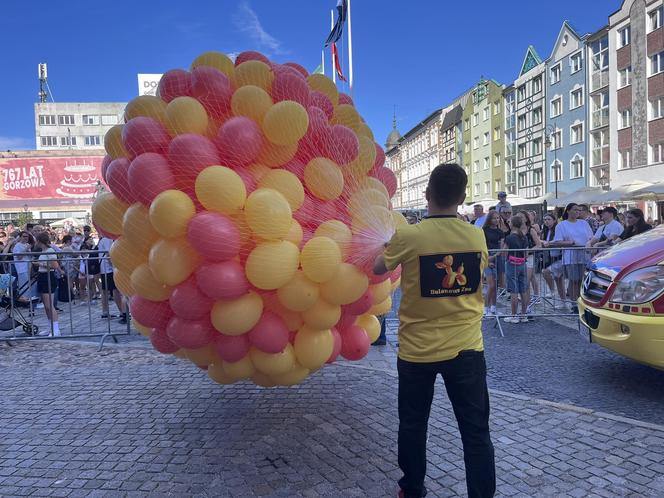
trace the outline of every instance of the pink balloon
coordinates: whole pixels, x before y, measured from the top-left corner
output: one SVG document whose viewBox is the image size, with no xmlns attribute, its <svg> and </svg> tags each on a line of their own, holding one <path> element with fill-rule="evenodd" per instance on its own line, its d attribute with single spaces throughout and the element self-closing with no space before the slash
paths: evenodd
<svg viewBox="0 0 664 498">
<path fill-rule="evenodd" d="M 169 299 L 169 303 L 171 308 L 177 316 L 185 320 L 199 320 L 209 315 L 213 302 L 198 289 L 195 278 L 192 277 L 174 288 Z"/>
<path fill-rule="evenodd" d="M 150 340 L 155 350 L 161 353 L 166 354 L 171 354 L 177 352 L 180 348 L 175 344 L 171 340 L 164 329 L 155 329 L 153 328 L 150 335 Z"/>
<path fill-rule="evenodd" d="M 162 155 L 148 152 L 140 155 L 133 160 L 130 165 L 128 171 L 128 183 L 134 198 L 146 206 L 149 207 L 154 198 L 160 193 L 166 190 L 173 189 L 177 186 L 170 166 L 166 158 Z"/>
<path fill-rule="evenodd" d="M 294 174 L 301 180 L 303 180 L 304 176 L 305 164 L 297 159 L 293 159 L 285 165 L 282 168 Z"/>
<path fill-rule="evenodd" d="M 111 156 L 109 155 L 105 155 L 102 161 L 101 168 L 101 173 L 103 181 L 107 184 L 106 173 L 107 175 L 107 169 L 109 165 L 112 161 L 113 160 Z"/>
<path fill-rule="evenodd" d="M 154 302 L 137 295 L 130 297 L 130 310 L 133 317 L 142 325 L 152 328 L 158 328 L 165 329 L 173 313 L 169 305 L 168 301 Z"/>
<path fill-rule="evenodd" d="M 354 324 L 358 316 L 350 313 L 349 313 L 342 309 L 342 313 L 340 318 L 335 327 L 339 330 L 345 330 Z"/>
<path fill-rule="evenodd" d="M 195 134 L 182 134 L 172 139 L 169 145 L 168 152 L 168 159 L 171 165 L 177 181 L 185 186 L 193 187 L 193 182 L 199 173 L 208 166 L 220 164 L 220 158 L 214 143 L 210 140 L 202 136 Z"/>
<path fill-rule="evenodd" d="M 397 180 L 395 174 L 388 168 L 383 166 L 377 169 L 372 175 L 374 177 L 380 180 L 384 184 L 387 189 L 391 198 L 395 195 L 397 188 Z"/>
<path fill-rule="evenodd" d="M 219 131 L 215 142 L 225 163 L 231 166 L 240 166 L 249 164 L 255 160 L 260 152 L 263 142 L 262 134 L 259 126 L 252 120 L 246 117 L 233 117 L 226 121 L 221 127 Z"/>
<path fill-rule="evenodd" d="M 353 106 L 354 106 L 354 102 L 350 96 L 344 93 L 340 92 L 339 95 L 339 104 L 347 104 Z"/>
<path fill-rule="evenodd" d="M 380 275 L 378 275 L 374 274 L 372 268 L 371 271 L 365 271 L 365 272 L 368 276 L 370 284 L 375 284 L 380 283 L 390 278 L 391 273 L 387 273 Z"/>
<path fill-rule="evenodd" d="M 259 52 L 253 51 L 245 51 L 236 56 L 235 63 L 236 67 L 242 63 L 251 60 L 255 60 L 263 62 L 269 65 L 271 64 L 269 59 L 264 55 Z"/>
<path fill-rule="evenodd" d="M 300 79 L 305 80 L 306 78 L 295 68 L 285 64 L 279 64 L 271 63 L 271 67 L 276 79 L 277 75 L 289 74 L 297 77 Z"/>
<path fill-rule="evenodd" d="M 124 126 L 122 130 L 122 140 L 126 149 L 130 154 L 132 158 L 144 153 L 151 152 L 162 154 L 167 150 L 170 137 L 162 124 L 151 118 L 143 116 L 138 116 L 128 121 Z"/>
<path fill-rule="evenodd" d="M 133 203 L 135 199 L 130 188 L 128 178 L 128 171 L 130 164 L 129 160 L 125 158 L 119 158 L 112 161 L 109 165 L 106 172 L 107 182 L 114 195 L 124 202 L 129 204 Z"/>
<path fill-rule="evenodd" d="M 383 149 L 379 144 L 375 143 L 376 155 L 374 166 L 371 171 L 370 173 L 372 173 L 379 169 L 379 168 L 383 167 L 386 159 L 385 153 Z"/>
<path fill-rule="evenodd" d="M 226 261 L 238 255 L 241 243 L 240 239 L 241 235 L 237 227 L 234 222 L 224 215 L 208 211 L 204 211 L 197 214 L 190 220 L 187 231 L 188 240 L 192 247 L 207 260 L 214 261 Z"/>
<path fill-rule="evenodd" d="M 158 96 L 167 103 L 180 96 L 191 96 L 191 73 L 181 69 L 173 69 L 164 73 L 160 80 L 157 91 Z"/>
<path fill-rule="evenodd" d="M 209 115 L 217 119 L 227 114 L 230 110 L 230 104 L 233 91 L 231 84 L 227 76 L 223 73 L 215 68 L 207 66 L 198 66 L 192 72 L 192 94 L 205 108 Z"/>
<path fill-rule="evenodd" d="M 283 65 L 294 68 L 296 70 L 305 78 L 309 76 L 309 74 L 308 70 L 303 67 L 302 65 L 292 62 L 288 62 Z"/>
<path fill-rule="evenodd" d="M 343 306 L 342 309 L 345 312 L 358 316 L 363 314 L 369 311 L 373 304 L 373 294 L 371 290 L 367 288 L 367 291 L 356 301 L 348 305 Z"/>
<path fill-rule="evenodd" d="M 342 344 L 341 355 L 348 360 L 355 361 L 362 359 L 367 355 L 370 345 L 370 340 L 365 330 L 358 326 L 353 325 L 341 331 Z"/>
<path fill-rule="evenodd" d="M 301 225 L 310 227 L 317 226 L 326 221 L 336 219 L 337 212 L 335 203 L 332 201 L 324 201 L 316 199 L 309 195 L 305 195 L 304 201 L 302 205 L 293 215 L 294 219 L 298 221 Z"/>
<path fill-rule="evenodd" d="M 316 91 L 312 91 L 310 95 L 310 105 L 318 108 L 322 110 L 325 114 L 327 119 L 332 119 L 334 112 L 334 106 L 329 98 L 324 94 L 320 92 Z"/>
<path fill-rule="evenodd" d="M 249 289 L 249 284 L 245 275 L 243 266 L 238 262 L 233 260 L 223 262 L 203 264 L 196 272 L 196 282 L 198 287 L 204 294 L 213 299 L 235 299 L 247 293 Z"/>
<path fill-rule="evenodd" d="M 400 264 L 392 273 L 391 271 L 390 277 L 389 277 L 392 283 L 396 282 L 401 276 L 402 272 L 402 268 Z"/>
<path fill-rule="evenodd" d="M 256 187 L 256 181 L 254 177 L 246 167 L 236 166 L 234 170 L 241 178 L 244 182 L 247 194 L 251 193 Z"/>
<path fill-rule="evenodd" d="M 307 110 L 309 118 L 309 126 L 307 131 L 303 138 L 298 142 L 298 150 L 294 158 L 306 164 L 314 157 L 320 157 L 324 156 L 325 144 L 329 139 L 331 129 L 324 112 L 319 108 L 311 105 Z"/>
<path fill-rule="evenodd" d="M 219 333 L 215 336 L 213 344 L 216 352 L 221 359 L 227 362 L 233 363 L 238 361 L 245 357 L 249 351 L 251 346 L 250 342 L 246 334 L 238 336 L 230 336 Z"/>
<path fill-rule="evenodd" d="M 265 311 L 256 325 L 247 334 L 252 345 L 261 351 L 272 354 L 282 352 L 288 343 L 289 335 L 289 330 L 281 317 L 269 311 Z"/>
<path fill-rule="evenodd" d="M 333 160 L 340 166 L 348 164 L 358 157 L 359 153 L 359 140 L 352 130 L 342 125 L 334 125 L 331 130 L 330 139 L 326 144 L 326 156 Z"/>
<path fill-rule="evenodd" d="M 341 336 L 336 327 L 334 327 L 330 330 L 333 336 L 334 342 L 333 350 L 329 358 L 326 362 L 328 364 L 333 363 L 337 358 L 341 351 L 342 344 L 342 340 Z"/>
<path fill-rule="evenodd" d="M 171 341 L 182 348 L 191 349 L 197 349 L 205 346 L 211 342 L 216 336 L 216 332 L 213 328 L 208 318 L 201 320 L 186 320 L 176 316 L 171 318 L 166 328 L 166 332 Z"/>
<path fill-rule="evenodd" d="M 272 96 L 275 103 L 286 100 L 294 101 L 300 104 L 306 108 L 309 104 L 310 92 L 307 81 L 301 77 L 297 71 L 290 69 L 297 74 L 290 74 L 286 72 L 278 73 L 275 77 L 272 86 Z"/>
</svg>

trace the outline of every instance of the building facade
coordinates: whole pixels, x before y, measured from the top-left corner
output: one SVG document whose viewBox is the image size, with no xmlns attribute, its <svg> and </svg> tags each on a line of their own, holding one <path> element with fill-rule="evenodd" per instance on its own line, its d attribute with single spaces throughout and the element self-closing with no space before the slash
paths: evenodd
<svg viewBox="0 0 664 498">
<path fill-rule="evenodd" d="M 514 86 L 511 85 L 503 90 L 504 120 L 504 159 L 505 169 L 504 174 L 505 192 L 511 195 L 515 195 L 517 190 L 516 179 L 516 152 L 517 148 L 516 143 L 516 92 Z"/>
<path fill-rule="evenodd" d="M 550 57 L 546 64 L 546 133 L 545 138 L 547 171 L 546 180 L 546 193 L 552 193 L 554 198 L 564 193 L 570 193 L 587 186 L 588 170 L 586 130 L 587 71 L 585 37 L 580 36 L 566 20 L 562 26 Z"/>
<path fill-rule="evenodd" d="M 102 150 L 105 133 L 114 125 L 123 122 L 123 114 L 126 103 L 35 103 L 34 111 L 35 117 L 36 150 Z"/>
<path fill-rule="evenodd" d="M 611 156 L 609 143 L 610 135 L 609 105 L 610 101 L 609 86 L 609 44 L 608 29 L 605 27 L 589 36 L 587 40 L 588 63 L 588 75 L 587 80 L 588 94 L 588 152 L 590 171 L 589 186 L 609 189 L 610 179 L 610 166 Z"/>
<path fill-rule="evenodd" d="M 629 184 L 638 181 L 650 181 L 662 179 L 664 174 L 664 8 L 662 0 L 625 0 L 620 9 L 609 17 L 608 36 L 608 72 L 609 114 L 610 179 L 612 187 Z"/>
<path fill-rule="evenodd" d="M 463 160 L 462 138 L 462 122 L 463 108 L 460 103 L 455 103 L 442 110 L 441 121 L 441 159 L 443 163 L 453 163 L 462 164 Z"/>
</svg>

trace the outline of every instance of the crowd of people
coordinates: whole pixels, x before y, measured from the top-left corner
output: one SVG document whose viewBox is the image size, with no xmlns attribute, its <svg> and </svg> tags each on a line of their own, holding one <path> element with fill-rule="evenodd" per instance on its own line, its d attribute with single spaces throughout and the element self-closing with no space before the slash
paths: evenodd
<svg viewBox="0 0 664 498">
<path fill-rule="evenodd" d="M 44 225 L 28 223 L 22 230 L 9 224 L 4 230 L 0 229 L 0 274 L 12 275 L 14 284 L 9 291 L 17 306 L 26 306 L 32 309 L 44 309 L 50 324 L 49 329 L 41 331 L 40 335 L 60 336 L 58 314 L 61 310 L 57 304 L 64 302 L 91 304 L 101 301 L 101 319 L 118 318 L 120 323 L 126 324 L 128 319 L 125 300 L 113 282 L 113 268 L 108 255 L 112 241 L 105 237 L 98 238 L 90 227 L 55 229 Z M 110 298 L 114 301 L 119 311 L 119 316 L 110 315 L 109 306 Z"/>
</svg>

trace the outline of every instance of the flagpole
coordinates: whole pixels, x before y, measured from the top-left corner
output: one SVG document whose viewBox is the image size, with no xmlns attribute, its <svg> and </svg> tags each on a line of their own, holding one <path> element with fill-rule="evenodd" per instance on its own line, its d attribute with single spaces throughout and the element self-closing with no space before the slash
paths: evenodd
<svg viewBox="0 0 664 498">
<path fill-rule="evenodd" d="M 336 76 L 335 63 L 336 63 L 334 54 L 331 49 L 331 68 L 333 82 L 336 84 Z M 331 21 L 331 30 L 335 29 L 334 28 L 334 11 L 330 9 Z"/>
<path fill-rule="evenodd" d="M 348 38 L 349 60 L 349 89 L 352 96 L 353 82 L 353 59 L 352 36 L 351 11 L 351 0 L 348 0 L 348 10 L 347 14 L 348 24 Z"/>
<path fill-rule="evenodd" d="M 325 49 L 321 50 L 321 60 L 322 74 L 325 75 L 325 63 L 324 50 Z"/>
</svg>

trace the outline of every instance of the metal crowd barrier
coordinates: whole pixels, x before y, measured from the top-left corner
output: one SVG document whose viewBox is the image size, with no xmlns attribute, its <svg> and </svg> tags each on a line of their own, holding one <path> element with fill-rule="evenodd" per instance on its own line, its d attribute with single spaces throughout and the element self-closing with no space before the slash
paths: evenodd
<svg viewBox="0 0 664 498">
<path fill-rule="evenodd" d="M 59 332 L 55 327 L 53 321 L 49 320 L 43 299 L 44 293 L 39 293 L 39 257 L 44 254 L 38 252 L 0 255 L 0 341 L 4 341 L 11 345 L 14 341 L 100 338 L 99 351 L 109 337 L 117 343 L 117 337 L 131 335 L 131 329 L 127 299 L 123 297 L 126 323 L 119 323 L 122 316 L 114 301 L 112 292 L 107 292 L 109 316 L 103 318 L 101 305 L 104 295 L 102 280 L 109 284 L 106 275 L 96 271 L 106 261 L 110 262 L 109 254 L 98 251 L 57 251 L 55 255 L 60 268 L 49 273 L 50 277 L 42 277 L 42 282 L 51 298 L 58 314 Z"/>
</svg>

